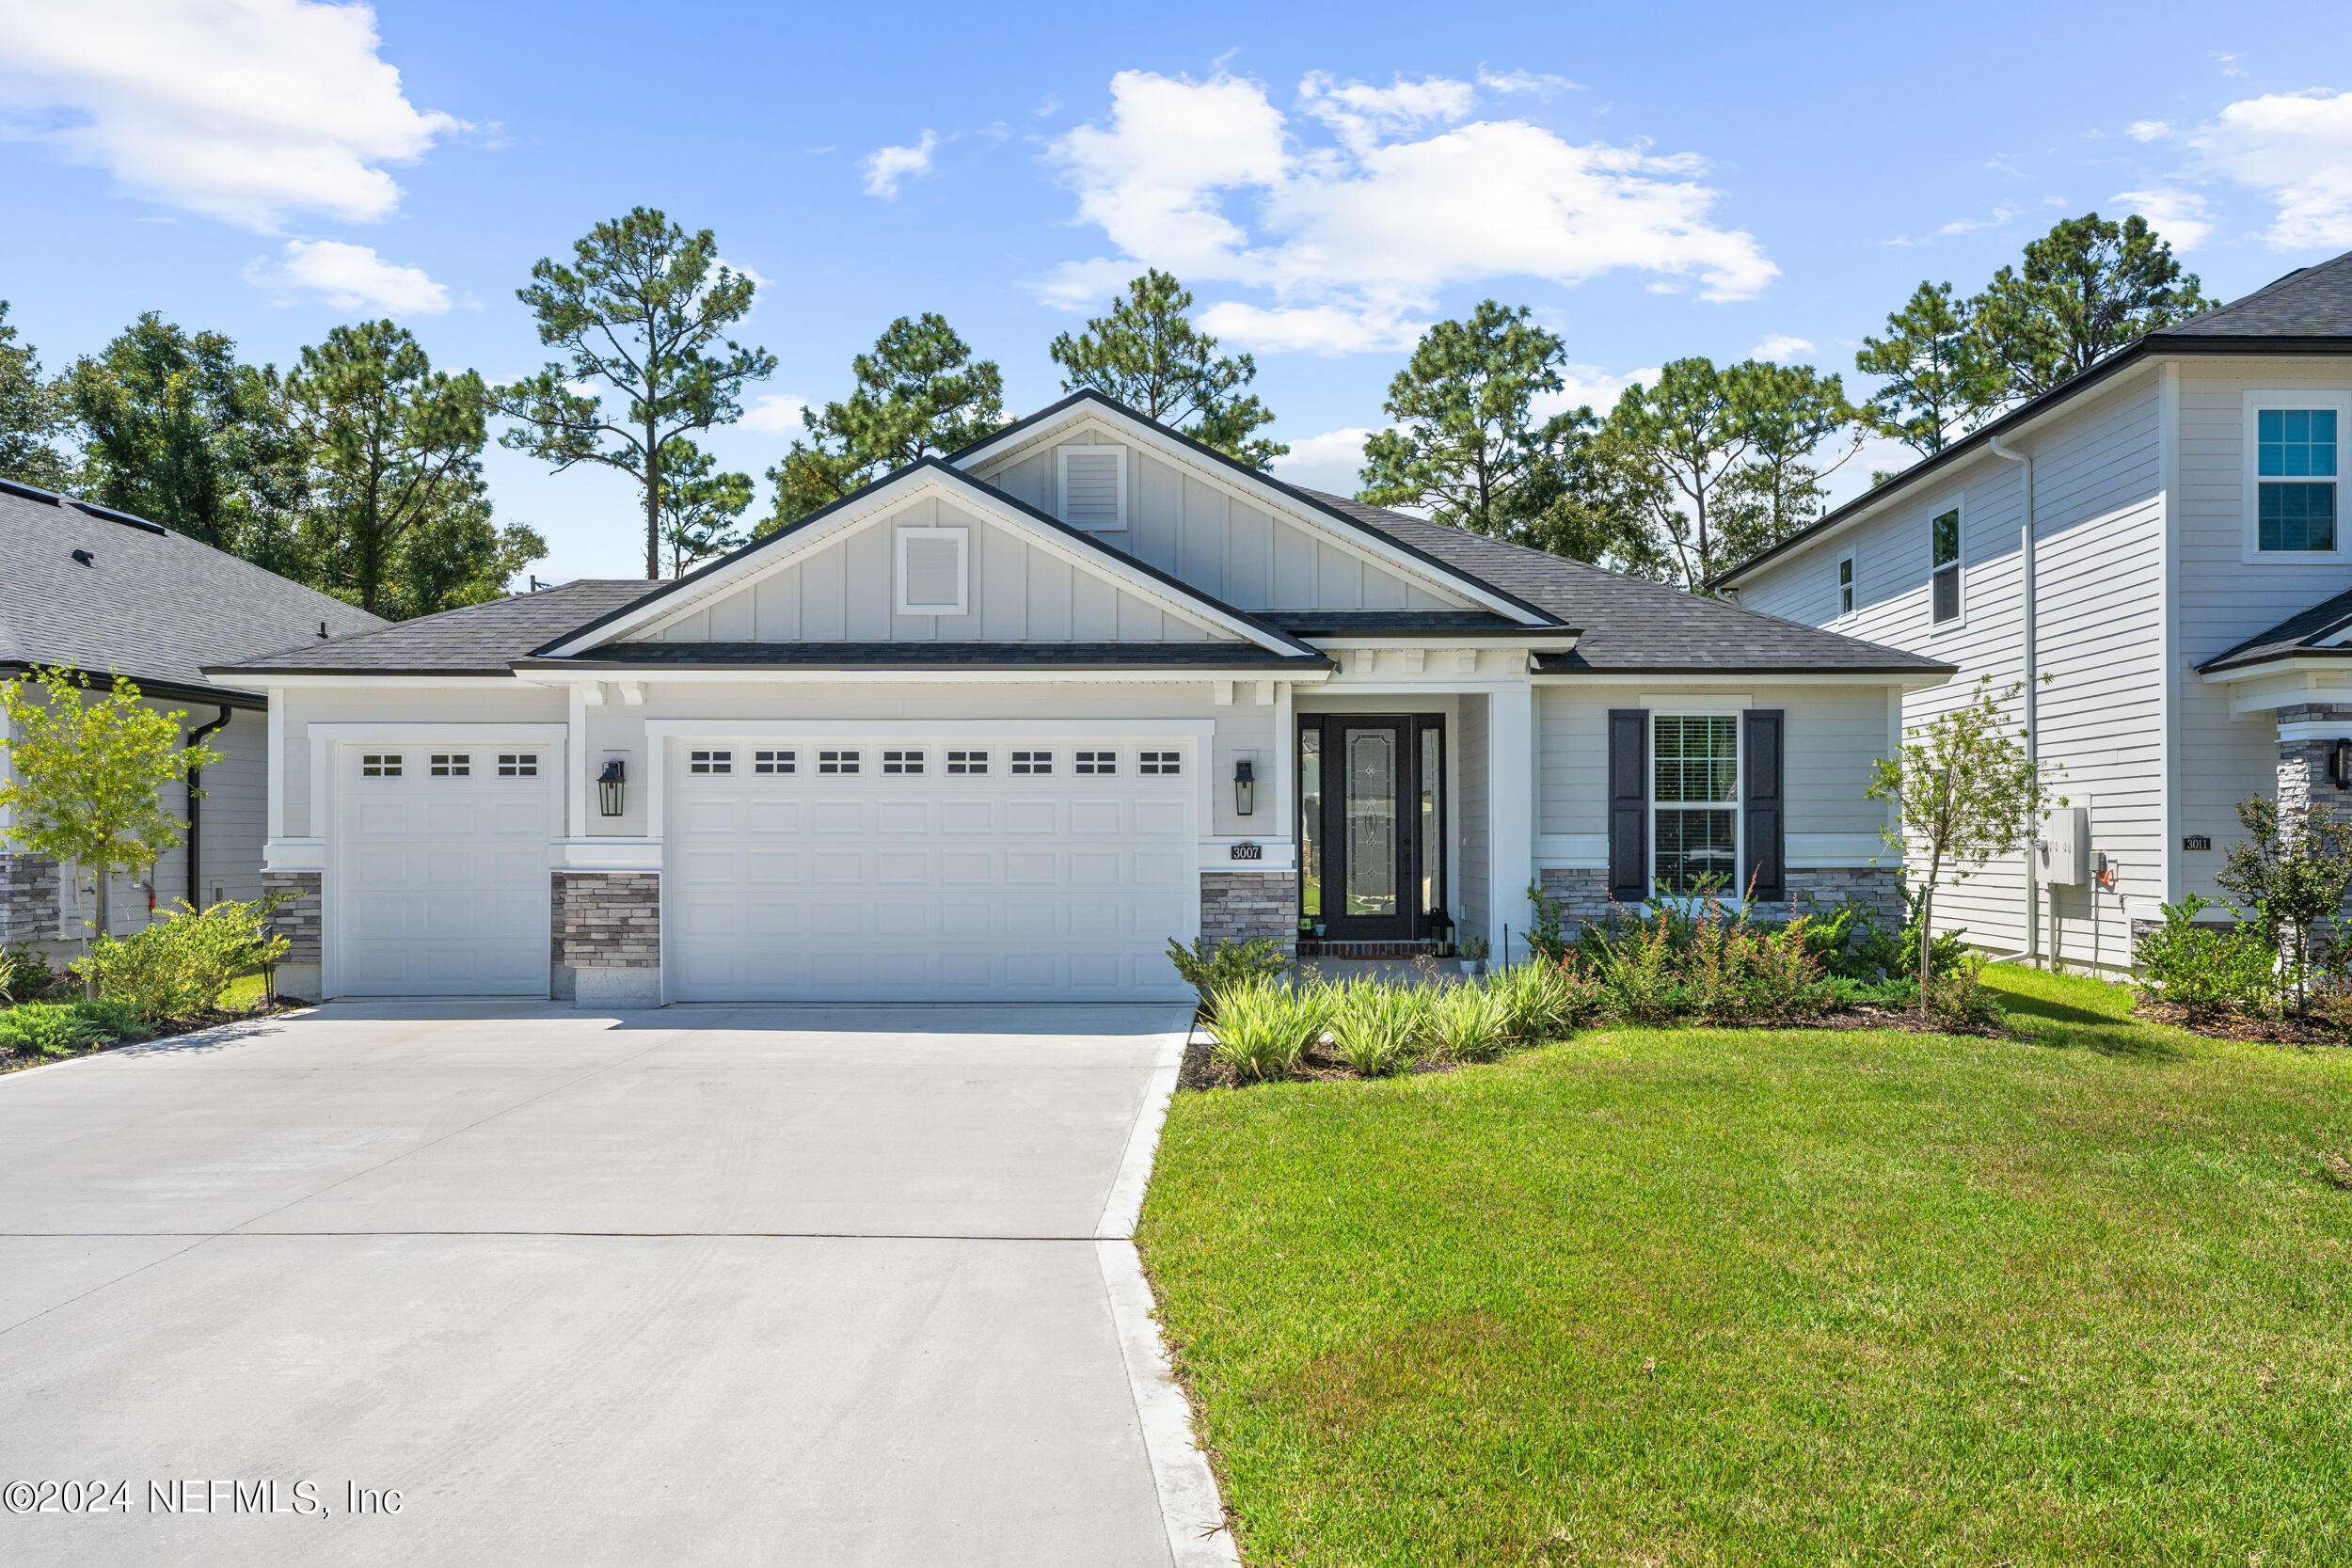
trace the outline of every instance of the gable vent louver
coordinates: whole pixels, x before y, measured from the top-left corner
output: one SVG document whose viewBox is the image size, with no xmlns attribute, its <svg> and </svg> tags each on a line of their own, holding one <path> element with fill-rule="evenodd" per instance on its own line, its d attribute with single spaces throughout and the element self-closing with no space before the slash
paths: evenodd
<svg viewBox="0 0 2352 1568">
<path fill-rule="evenodd" d="M 1114 531 L 1125 529 L 1124 506 L 1125 497 L 1124 451 L 1115 448 L 1101 451 L 1063 450 L 1062 460 L 1063 520 L 1074 528 L 1095 531 Z"/>
<path fill-rule="evenodd" d="M 927 529 L 903 531 L 899 536 L 900 614 L 961 614 L 966 612 L 967 534 L 961 529 Z"/>
</svg>

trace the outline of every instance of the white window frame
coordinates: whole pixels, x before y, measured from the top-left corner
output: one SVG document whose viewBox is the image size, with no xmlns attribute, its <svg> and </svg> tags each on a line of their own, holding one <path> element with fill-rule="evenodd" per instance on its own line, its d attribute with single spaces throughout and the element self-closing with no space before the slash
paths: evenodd
<svg viewBox="0 0 2352 1568">
<path fill-rule="evenodd" d="M 1122 445 L 1066 446 L 1057 448 L 1057 515 L 1073 527 L 1089 533 L 1126 531 L 1130 527 L 1132 495 L 1130 474 L 1129 449 Z M 1069 462 L 1073 454 L 1099 457 L 1107 453 L 1116 455 L 1118 473 L 1118 521 L 1110 528 L 1090 527 L 1070 520 L 1067 501 Z"/>
<path fill-rule="evenodd" d="M 1851 551 L 1837 558 L 1836 565 L 1837 577 L 1834 584 L 1836 594 L 1838 608 L 1833 619 L 1841 620 L 1853 614 L 1854 566 L 1855 557 Z"/>
<path fill-rule="evenodd" d="M 2345 450 L 2352 447 L 2352 393 L 2312 388 L 2281 388 L 2247 390 L 2242 402 L 2242 562 L 2265 566 L 2291 566 L 2352 561 L 2352 519 L 2346 518 Z M 2263 551 L 2260 547 L 2258 413 L 2266 410 L 2296 410 L 2328 408 L 2337 414 L 2338 472 L 2333 481 L 2336 487 L 2336 548 L 2328 551 Z"/>
<path fill-rule="evenodd" d="M 968 614 L 969 598 L 970 529 L 959 526 L 901 527 L 895 531 L 894 550 L 897 614 L 910 616 L 945 616 Z M 936 540 L 950 539 L 957 549 L 956 596 L 952 604 L 914 604 L 909 601 L 907 559 L 910 541 L 918 539 Z"/>
<path fill-rule="evenodd" d="M 1644 867 L 1650 896 L 1645 901 L 1649 911 L 1670 908 L 1691 914 L 1701 911 L 1706 900 L 1695 895 L 1662 895 L 1656 880 L 1658 814 L 1661 809 L 1728 811 L 1732 816 L 1734 866 L 1732 884 L 1721 891 L 1717 900 L 1725 911 L 1740 911 L 1746 908 L 1746 889 L 1739 884 L 1739 867 L 1745 863 L 1744 807 L 1746 726 L 1743 715 L 1751 705 L 1751 699 L 1692 700 L 1658 703 L 1643 698 L 1648 715 L 1647 765 L 1645 775 L 1646 863 Z M 1724 804 L 1677 802 L 1662 803 L 1657 800 L 1658 721 L 1668 718 L 1730 718 L 1733 725 L 1735 771 L 1731 800 Z"/>
<path fill-rule="evenodd" d="M 1926 608 L 1931 634 L 1940 634 L 1964 628 L 1969 617 L 1969 600 L 1965 573 L 1968 562 L 1967 535 L 1970 515 L 1963 492 L 1957 492 L 1934 501 L 1927 510 L 1925 519 L 1925 552 L 1928 562 Z M 1934 531 L 1936 519 L 1948 513 L 1958 513 L 1957 554 L 1949 568 L 1939 568 L 1934 561 Z M 1938 621 L 1934 613 L 1935 577 L 1944 569 L 1954 572 L 1958 610 L 1950 619 Z"/>
</svg>

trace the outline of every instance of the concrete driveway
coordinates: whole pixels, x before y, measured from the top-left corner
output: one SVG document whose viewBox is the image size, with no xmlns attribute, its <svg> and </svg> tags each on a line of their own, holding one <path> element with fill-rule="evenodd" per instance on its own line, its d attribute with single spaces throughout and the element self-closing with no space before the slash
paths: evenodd
<svg viewBox="0 0 2352 1568">
<path fill-rule="evenodd" d="M 55 1493 L 0 1495 L 0 1560 L 18 1563 L 1169 1564 L 1165 1406 L 1154 1455 L 1135 1309 L 1096 1240 L 1130 1219 L 1163 1091 L 1187 1021 L 1175 1007 L 678 1009 L 602 1017 L 532 1004 L 350 1006 L 0 1077 L 0 1483 L 78 1482 Z"/>
</svg>

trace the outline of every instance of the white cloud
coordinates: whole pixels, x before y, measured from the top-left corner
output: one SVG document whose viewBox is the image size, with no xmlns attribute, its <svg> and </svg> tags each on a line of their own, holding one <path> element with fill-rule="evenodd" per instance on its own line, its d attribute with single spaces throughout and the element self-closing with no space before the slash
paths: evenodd
<svg viewBox="0 0 2352 1568">
<path fill-rule="evenodd" d="M 1784 363 L 1802 354 L 1813 352 L 1817 345 L 1811 341 L 1785 334 L 1773 334 L 1764 337 L 1751 351 L 1751 357 Z"/>
<path fill-rule="evenodd" d="M 1705 166 L 1696 157 L 1598 143 L 1579 146 L 1521 119 L 1470 119 L 1477 88 L 1441 77 L 1374 87 L 1311 74 L 1299 87 L 1302 118 L 1329 129 L 1332 143 L 1308 146 L 1257 82 L 1223 75 L 1197 83 L 1132 70 L 1114 76 L 1109 119 L 1081 126 L 1053 143 L 1051 156 L 1076 197 L 1079 221 L 1101 229 L 1119 254 L 1069 264 L 1039 288 L 1048 302 L 1073 308 L 1101 297 L 1143 265 L 1163 267 L 1194 285 L 1222 283 L 1269 291 L 1271 305 L 1216 301 L 1201 316 L 1210 328 L 1246 347 L 1347 352 L 1410 342 L 1447 285 L 1528 276 L 1565 285 L 1624 268 L 1696 283 L 1708 299 L 1753 295 L 1778 273 L 1752 236 L 1710 221 L 1718 193 L 1697 182 Z"/>
<path fill-rule="evenodd" d="M 1985 217 L 1956 220 L 1941 226 L 1936 232 L 1940 235 L 1953 235 L 1985 228 L 2001 226 L 2014 219 L 2023 209 L 2013 203 L 2004 203 L 1997 206 Z"/>
<path fill-rule="evenodd" d="M 1546 100 L 1562 90 L 1578 90 L 1579 84 L 1559 75 L 1517 70 L 1507 72 L 1497 72 L 1482 70 L 1478 77 L 1478 85 L 1492 91 L 1507 94 L 1526 92 Z"/>
<path fill-rule="evenodd" d="M 1598 366 L 1572 362 L 1560 367 L 1563 387 L 1555 392 L 1538 395 L 1531 401 L 1531 410 L 1542 419 L 1581 406 L 1590 406 L 1597 416 L 1606 416 L 1617 404 L 1625 390 L 1635 384 L 1653 385 L 1660 375 L 1660 367 L 1642 368 L 1616 375 Z"/>
<path fill-rule="evenodd" d="M 903 181 L 930 173 L 937 136 L 933 131 L 925 129 L 915 146 L 885 146 L 860 161 L 865 176 L 865 194 L 894 200 Z"/>
<path fill-rule="evenodd" d="M 260 287 L 308 292 L 338 309 L 367 311 L 400 317 L 443 313 L 451 307 L 448 288 L 431 278 L 422 268 L 383 261 L 372 247 L 335 241 L 295 239 L 286 243 L 281 262 L 273 267 L 257 261 L 246 268 L 246 280 Z"/>
<path fill-rule="evenodd" d="M 2204 196 L 2171 186 L 2153 189 L 2118 193 L 2114 201 L 2143 216 L 2176 251 L 2188 252 L 2209 237 L 2217 227 Z"/>
<path fill-rule="evenodd" d="M 1272 466 L 1276 470 L 1345 468 L 1353 469 L 1360 465 L 1363 446 L 1373 432 L 1367 428 L 1346 428 L 1292 441 L 1287 454 L 1275 459 Z"/>
<path fill-rule="evenodd" d="M 2277 216 L 2264 236 L 2273 246 L 2289 249 L 2352 245 L 2352 92 L 2312 91 L 2261 96 L 2233 103 L 2189 138 L 2208 169 L 2267 194 L 2277 205 Z"/>
<path fill-rule="evenodd" d="M 759 396 L 745 412 L 740 421 L 743 427 L 759 433 L 777 436 L 797 436 L 804 433 L 803 414 L 807 405 L 806 400 L 789 394 L 771 393 Z"/>
<path fill-rule="evenodd" d="M 48 147 L 72 161 L 105 168 L 127 193 L 267 232 L 296 212 L 351 221 L 381 220 L 394 211 L 402 192 L 382 166 L 415 160 L 461 121 L 410 104 L 396 68 L 378 57 L 374 12 L 366 5 L 292 0 L 78 0 L 72 5 L 9 0 L 0 4 L 0 112 L 14 122 L 9 133 Z"/>
<path fill-rule="evenodd" d="M 2126 127 L 2126 134 L 2137 141 L 2147 143 L 2161 139 L 2172 134 L 2172 127 L 2166 121 L 2150 119 L 2135 121 Z"/>
</svg>

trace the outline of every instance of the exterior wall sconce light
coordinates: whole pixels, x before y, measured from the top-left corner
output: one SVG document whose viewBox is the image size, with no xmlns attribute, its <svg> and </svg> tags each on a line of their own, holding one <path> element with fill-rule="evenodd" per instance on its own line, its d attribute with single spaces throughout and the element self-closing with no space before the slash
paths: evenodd
<svg viewBox="0 0 2352 1568">
<path fill-rule="evenodd" d="M 618 817 L 625 812 L 625 767 L 623 759 L 615 757 L 606 762 L 597 781 L 600 813 L 604 817 Z"/>
<path fill-rule="evenodd" d="M 2330 748 L 2330 773 L 2333 784 L 2339 789 L 2352 789 L 2352 739 L 2337 739 Z"/>
<path fill-rule="evenodd" d="M 1240 760 L 1235 763 L 1234 784 L 1236 815 L 1246 816 L 1254 814 L 1254 763 L 1249 760 Z"/>
</svg>

